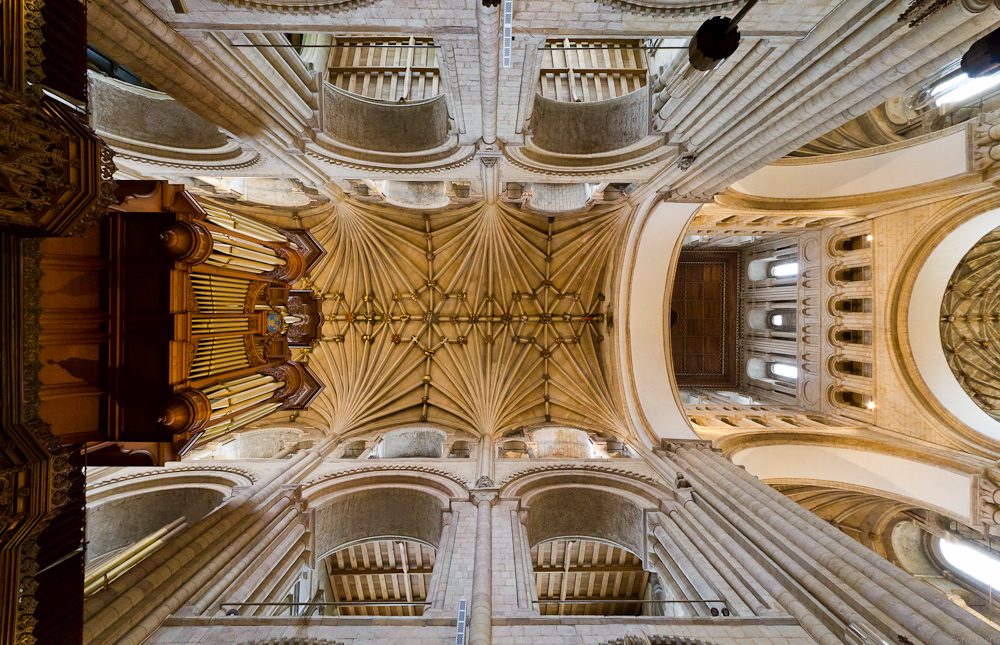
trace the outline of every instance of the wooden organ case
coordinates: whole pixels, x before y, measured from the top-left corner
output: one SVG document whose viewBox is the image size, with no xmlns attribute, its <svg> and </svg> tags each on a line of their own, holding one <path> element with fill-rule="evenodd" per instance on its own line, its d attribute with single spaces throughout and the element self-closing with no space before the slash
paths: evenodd
<svg viewBox="0 0 1000 645">
<path fill-rule="evenodd" d="M 317 341 L 323 320 L 316 294 L 291 288 L 325 252 L 306 229 L 280 229 L 196 200 L 180 186 L 148 181 L 119 183 L 121 202 L 101 227 L 101 247 L 105 260 L 100 274 L 108 316 L 108 339 L 100 348 L 103 393 L 86 400 L 80 398 L 41 410 L 53 425 L 65 425 L 84 412 L 97 419 L 96 430 L 66 438 L 84 442 L 89 465 L 158 465 L 181 458 L 191 449 L 280 410 L 304 410 L 324 386 L 306 365 L 291 361 L 290 347 L 309 347 Z"/>
</svg>

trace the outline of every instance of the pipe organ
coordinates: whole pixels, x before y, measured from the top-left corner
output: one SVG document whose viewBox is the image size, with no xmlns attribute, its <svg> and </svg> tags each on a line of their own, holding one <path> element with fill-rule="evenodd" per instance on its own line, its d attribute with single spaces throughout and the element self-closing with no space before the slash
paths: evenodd
<svg viewBox="0 0 1000 645">
<path fill-rule="evenodd" d="M 107 271 L 111 322 L 107 356 L 110 377 L 104 436 L 84 435 L 90 465 L 153 465 L 180 458 L 191 449 L 280 410 L 304 409 L 324 386 L 306 365 L 291 361 L 290 348 L 311 346 L 318 338 L 323 321 L 318 297 L 311 291 L 291 288 L 325 252 L 306 229 L 279 229 L 211 204 L 200 204 L 180 187 L 162 182 L 120 182 L 120 202 L 103 232 L 109 267 Z"/>
</svg>

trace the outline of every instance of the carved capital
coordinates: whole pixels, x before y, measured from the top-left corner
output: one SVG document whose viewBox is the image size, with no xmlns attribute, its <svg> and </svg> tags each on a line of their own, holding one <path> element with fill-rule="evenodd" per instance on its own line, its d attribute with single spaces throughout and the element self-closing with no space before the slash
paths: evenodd
<svg viewBox="0 0 1000 645">
<path fill-rule="evenodd" d="M 493 506 L 498 500 L 498 489 L 485 490 L 475 489 L 470 492 L 470 501 L 477 506 L 483 503 L 488 503 Z"/>
</svg>

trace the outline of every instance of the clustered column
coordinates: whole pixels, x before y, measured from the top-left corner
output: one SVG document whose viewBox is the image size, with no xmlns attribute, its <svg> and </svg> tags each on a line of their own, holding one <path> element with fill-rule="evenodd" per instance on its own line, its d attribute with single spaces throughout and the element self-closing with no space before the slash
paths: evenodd
<svg viewBox="0 0 1000 645">
<path fill-rule="evenodd" d="M 478 33 L 482 126 L 482 138 L 484 143 L 493 145 L 496 141 L 497 125 L 500 41 L 500 9 L 496 6 L 487 6 L 480 0 L 476 0 Z"/>
<path fill-rule="evenodd" d="M 108 643 L 137 644 L 148 638 L 167 617 L 191 601 L 197 602 L 195 612 L 210 610 L 236 578 L 264 548 L 285 533 L 298 514 L 295 494 L 288 488 L 319 464 L 333 440 L 326 440 L 310 450 L 299 452 L 290 459 L 286 468 L 257 482 L 234 496 L 224 505 L 189 528 L 158 551 L 115 580 L 107 589 L 88 598 L 84 605 L 84 643 Z M 294 541 L 302 536 L 296 533 Z"/>
<path fill-rule="evenodd" d="M 1000 632 L 961 609 L 939 592 L 918 581 L 812 514 L 705 446 L 679 445 L 668 458 L 685 471 L 699 500 L 693 499 L 684 505 L 724 545 L 735 549 L 730 552 L 742 561 L 748 554 L 721 530 L 700 505 L 700 500 L 736 528 L 846 624 L 863 621 L 862 617 L 841 599 L 829 578 L 835 578 L 920 640 L 931 645 L 997 642 Z M 755 528 L 768 527 L 809 557 L 800 564 L 791 559 L 784 546 Z M 802 622 L 801 608 L 788 605 L 792 600 L 778 588 L 768 591 Z M 828 631 L 819 624 L 802 623 L 819 640 L 826 643 Z M 769 575 L 758 579 L 766 586 L 770 586 Z M 756 574 L 750 561 L 743 564 Z"/>
</svg>

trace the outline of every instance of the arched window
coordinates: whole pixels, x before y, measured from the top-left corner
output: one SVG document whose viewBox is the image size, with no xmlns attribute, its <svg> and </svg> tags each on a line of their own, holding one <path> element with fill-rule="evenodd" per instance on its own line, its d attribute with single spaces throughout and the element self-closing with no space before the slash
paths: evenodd
<svg viewBox="0 0 1000 645">
<path fill-rule="evenodd" d="M 366 442 L 363 440 L 358 440 L 352 442 L 348 445 L 342 458 L 349 459 L 357 459 L 363 454 L 366 448 Z"/>
<path fill-rule="evenodd" d="M 453 443 L 449 453 L 448 458 L 470 458 L 470 450 L 469 443 L 466 441 L 458 440 Z"/>
<path fill-rule="evenodd" d="M 847 282 L 857 282 L 868 281 L 872 279 L 872 272 L 870 267 L 866 266 L 862 267 L 856 267 L 837 270 L 834 275 L 835 281 L 844 283 Z"/>
<path fill-rule="evenodd" d="M 500 453 L 500 458 L 529 458 L 531 455 L 526 442 L 518 440 L 510 440 L 512 441 L 507 441 L 501 446 Z"/>
<path fill-rule="evenodd" d="M 768 315 L 767 324 L 768 328 L 775 331 L 795 331 L 796 327 L 796 311 L 793 309 L 775 309 Z"/>
<path fill-rule="evenodd" d="M 871 345 L 872 343 L 871 337 L 872 331 L 852 330 L 840 330 L 835 332 L 834 339 L 839 342 L 848 344 Z"/>
<path fill-rule="evenodd" d="M 851 407 L 859 409 L 870 410 L 875 406 L 873 398 L 869 395 L 847 390 L 837 390 L 834 395 L 834 400 L 838 403 Z"/>
<path fill-rule="evenodd" d="M 768 271 L 770 277 L 779 278 L 789 278 L 798 275 L 799 269 L 797 261 L 779 261 L 769 264 Z"/>
<path fill-rule="evenodd" d="M 871 246 L 872 235 L 857 235 L 847 238 L 843 238 L 836 242 L 835 247 L 838 251 L 848 252 L 868 248 Z"/>
<path fill-rule="evenodd" d="M 798 369 L 796 366 L 784 363 L 775 362 L 769 364 L 769 371 L 774 378 L 782 380 L 791 381 L 797 380 L 798 374 Z"/>
<path fill-rule="evenodd" d="M 750 329 L 755 330 L 762 331 L 766 330 L 788 332 L 794 332 L 796 328 L 796 311 L 792 308 L 784 308 L 768 310 L 763 308 L 754 308 L 747 311 L 747 325 Z"/>
<path fill-rule="evenodd" d="M 846 298 L 837 300 L 834 305 L 836 311 L 848 313 L 870 313 L 872 310 L 871 298 Z"/>
<path fill-rule="evenodd" d="M 787 281 L 796 278 L 799 272 L 798 260 L 794 255 L 784 254 L 751 260 L 747 265 L 747 275 L 750 281 L 758 281 L 770 279 Z"/>
<path fill-rule="evenodd" d="M 939 540 L 938 544 L 942 555 L 947 564 L 965 576 L 1000 590 L 1000 560 L 986 553 L 981 549 L 966 545 L 954 543 L 949 541 Z"/>
<path fill-rule="evenodd" d="M 841 374 L 856 376 L 868 377 L 872 377 L 872 367 L 871 363 L 856 361 L 838 361 L 834 363 L 834 370 Z"/>
<path fill-rule="evenodd" d="M 324 584 L 320 588 L 328 588 L 332 593 L 327 602 L 350 597 L 352 604 L 340 607 L 340 615 L 385 616 L 421 616 L 428 605 L 427 592 L 437 556 L 437 549 L 433 546 L 415 541 L 384 537 L 345 547 L 326 556 L 317 574 L 329 576 L 329 588 Z M 358 581 L 368 579 L 367 586 Z M 401 599 L 400 590 L 407 590 Z"/>
</svg>

